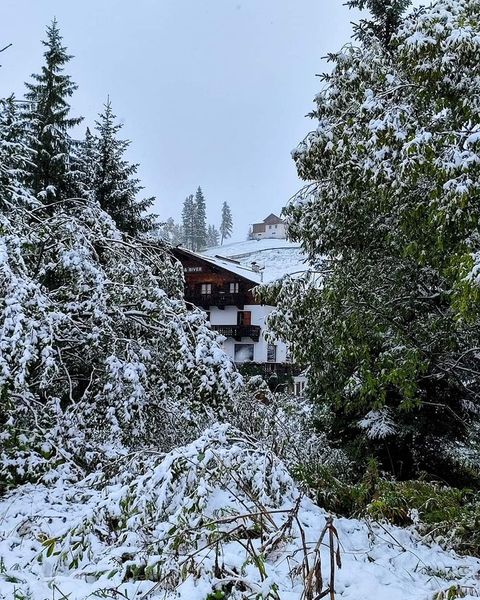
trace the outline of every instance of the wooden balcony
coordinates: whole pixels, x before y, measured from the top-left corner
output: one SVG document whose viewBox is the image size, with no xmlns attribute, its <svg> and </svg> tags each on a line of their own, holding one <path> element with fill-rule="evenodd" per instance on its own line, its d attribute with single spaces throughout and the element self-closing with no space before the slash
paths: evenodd
<svg viewBox="0 0 480 600">
<path fill-rule="evenodd" d="M 262 366 L 265 376 L 270 376 L 275 373 L 277 376 L 284 377 L 291 377 L 299 375 L 304 369 L 299 365 L 291 363 L 279 363 L 267 362 L 262 364 Z"/>
<path fill-rule="evenodd" d="M 299 365 L 291 363 L 280 363 L 268 362 L 264 363 L 252 362 L 247 362 L 243 363 L 237 363 L 238 368 L 243 375 L 262 375 L 265 379 L 269 379 L 272 375 L 276 375 L 280 378 L 284 379 L 288 379 L 300 374 L 304 369 Z"/>
<path fill-rule="evenodd" d="M 212 325 L 211 328 L 218 333 L 223 336 L 233 338 L 237 341 L 241 341 L 242 337 L 247 337 L 251 339 L 255 342 L 258 342 L 260 337 L 260 326 L 248 325 Z"/>
<path fill-rule="evenodd" d="M 210 294 L 201 294 L 187 289 L 185 292 L 185 300 L 197 306 L 208 310 L 211 306 L 220 308 L 218 309 L 223 309 L 227 306 L 236 306 L 239 310 L 243 310 L 245 303 L 245 295 L 243 292 L 237 293 L 232 293 L 219 291 L 215 291 Z"/>
</svg>

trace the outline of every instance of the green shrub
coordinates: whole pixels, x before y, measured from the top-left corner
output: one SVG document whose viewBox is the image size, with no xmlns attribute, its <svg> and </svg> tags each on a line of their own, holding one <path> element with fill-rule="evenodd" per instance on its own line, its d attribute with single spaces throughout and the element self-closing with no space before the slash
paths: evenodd
<svg viewBox="0 0 480 600">
<path fill-rule="evenodd" d="M 322 467 L 314 469 L 303 467 L 297 469 L 295 475 L 305 483 L 316 495 L 317 502 L 328 511 L 350 517 L 368 517 L 376 521 L 389 523 L 401 526 L 414 526 L 421 535 L 448 548 L 452 548 L 461 553 L 480 556 L 480 496 L 477 489 L 457 488 L 424 479 L 399 482 L 380 476 L 375 462 L 371 461 L 362 477 L 356 479 L 333 472 L 331 468 Z"/>
</svg>

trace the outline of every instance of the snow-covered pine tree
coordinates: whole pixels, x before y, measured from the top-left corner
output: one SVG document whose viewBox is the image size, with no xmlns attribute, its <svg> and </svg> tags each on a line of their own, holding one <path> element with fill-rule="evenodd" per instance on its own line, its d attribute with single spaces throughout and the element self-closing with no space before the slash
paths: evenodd
<svg viewBox="0 0 480 600">
<path fill-rule="evenodd" d="M 22 142 L 24 124 L 19 116 L 14 96 L 7 99 L 0 99 L 0 273 L 0 311 L 2 315 L 2 324 L 0 332 L 1 361 L 6 356 L 13 337 L 18 344 L 18 360 L 28 356 L 23 339 L 23 332 L 31 325 L 18 305 L 20 301 L 29 302 L 31 290 L 27 282 L 18 277 L 15 272 L 19 258 L 20 248 L 23 240 L 25 250 L 29 251 L 26 242 L 18 233 L 18 216 L 28 209 L 36 207 L 37 201 L 31 197 L 25 186 L 25 168 L 32 159 L 31 151 Z M 15 397 L 11 397 L 9 388 L 2 380 L 0 387 L 0 452 L 2 443 L 7 439 L 6 434 L 15 405 Z M 11 374 L 12 369 L 3 363 L 3 377 Z M 27 218 L 21 226 L 28 230 L 31 219 Z M 30 241 L 30 249 L 34 250 L 36 241 L 33 237 Z M 11 266 L 6 258 L 11 253 Z M 28 333 L 32 335 L 33 329 Z M 5 481 L 3 476 L 0 480 Z"/>
<path fill-rule="evenodd" d="M 96 122 L 97 138 L 97 165 L 95 171 L 94 196 L 101 206 L 113 219 L 120 230 L 132 236 L 152 232 L 155 228 L 156 214 L 146 214 L 147 209 L 151 207 L 155 199 L 151 198 L 137 199 L 139 192 L 143 189 L 136 175 L 138 168 L 138 164 L 130 164 L 124 156 L 131 141 L 118 139 L 118 133 L 122 128 L 122 124 L 116 122 L 116 116 L 113 112 L 110 99 L 108 99 L 101 114 Z"/>
<path fill-rule="evenodd" d="M 25 95 L 24 115 L 26 123 L 26 136 L 28 146 L 32 148 L 34 155 L 28 169 L 28 184 L 34 195 L 42 199 L 44 203 L 58 202 L 75 196 L 77 191 L 73 151 L 74 144 L 70 136 L 71 129 L 80 123 L 83 118 L 70 116 L 69 99 L 78 87 L 64 70 L 71 58 L 63 44 L 57 21 L 54 19 L 47 28 L 46 40 L 42 42 L 46 49 L 44 55 L 46 61 L 39 74 L 32 74 L 33 82 L 26 83 L 27 91 Z"/>
<path fill-rule="evenodd" d="M 4 99 L 0 99 L 0 206 L 5 210 L 8 205 L 12 206 L 19 202 L 24 203 L 31 200 L 25 187 L 26 169 L 32 159 L 32 151 L 23 144 L 23 136 L 24 124 L 14 96 Z"/>
<path fill-rule="evenodd" d="M 207 247 L 215 247 L 219 245 L 219 238 L 220 240 L 219 232 L 215 226 L 216 225 L 208 225 L 207 238 Z"/>
<path fill-rule="evenodd" d="M 194 224 L 193 247 L 194 251 L 201 251 L 207 247 L 207 232 L 206 209 L 206 201 L 201 187 L 198 187 L 195 195 L 194 206 Z"/>
<path fill-rule="evenodd" d="M 184 235 L 183 233 L 183 229 L 181 224 L 174 222 L 171 227 L 170 232 L 170 243 L 174 246 L 176 246 L 182 244 Z"/>
<path fill-rule="evenodd" d="M 185 198 L 182 211 L 183 244 L 187 248 L 191 250 L 195 250 L 195 203 L 193 195 L 190 195 Z"/>
<path fill-rule="evenodd" d="M 309 365 L 309 393 L 332 408 L 331 437 L 347 446 L 376 454 L 383 467 L 404 478 L 425 470 L 453 483 L 463 477 L 458 464 L 452 467 L 451 447 L 468 432 L 472 420 L 478 419 L 480 387 L 480 280 L 480 130 L 480 81 L 477 75 L 480 46 L 480 0 L 447 0 L 398 19 L 387 47 L 382 33 L 382 21 L 374 17 L 367 37 L 329 57 L 334 66 L 312 114 L 318 124 L 294 152 L 299 176 L 309 182 L 287 209 L 289 235 L 300 242 L 324 280 L 320 287 L 318 276 L 288 281 L 276 289 L 279 308 L 269 323 L 289 341 L 299 363 Z"/>
<path fill-rule="evenodd" d="M 176 223 L 171 216 L 167 221 L 159 226 L 158 231 L 159 237 L 167 242 L 173 246 L 176 246 L 183 243 L 183 230 L 182 226 Z"/>
<path fill-rule="evenodd" d="M 231 210 L 229 206 L 225 200 L 222 206 L 221 220 L 220 231 L 221 241 L 221 245 L 223 245 L 224 240 L 230 237 L 232 232 L 233 226 L 233 222 Z"/>
<path fill-rule="evenodd" d="M 79 195 L 92 201 L 95 197 L 95 192 L 96 174 L 99 162 L 98 143 L 98 139 L 91 132 L 89 127 L 87 127 L 84 139 L 79 145 L 77 151 L 78 168 L 79 172 L 78 181 Z"/>
<path fill-rule="evenodd" d="M 383 44 L 384 48 L 388 49 L 393 35 L 398 29 L 401 23 L 402 17 L 408 7 L 411 3 L 411 0 L 347 0 L 346 5 L 352 8 L 357 8 L 361 10 L 367 9 L 373 18 L 361 20 L 359 24 L 355 25 L 353 36 L 367 44 L 369 38 L 379 41 Z"/>
</svg>

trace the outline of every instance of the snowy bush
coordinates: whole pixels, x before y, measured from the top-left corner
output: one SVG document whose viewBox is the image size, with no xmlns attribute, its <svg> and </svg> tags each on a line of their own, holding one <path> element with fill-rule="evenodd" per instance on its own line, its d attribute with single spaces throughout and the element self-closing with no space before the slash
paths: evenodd
<svg viewBox="0 0 480 600">
<path fill-rule="evenodd" d="M 307 465 L 312 468 L 319 464 L 323 466 L 343 470 L 348 468 L 348 460 L 343 452 L 330 446 L 325 431 L 328 426 L 326 415 L 307 397 L 296 397 L 289 393 L 272 393 L 261 376 L 255 376 L 246 381 L 243 391 L 237 394 L 235 400 L 228 408 L 224 417 L 247 435 L 278 456 L 292 470 Z"/>
<path fill-rule="evenodd" d="M 0 448 L 2 466 L 22 477 L 48 460 L 51 466 L 70 457 L 83 469 L 99 461 L 106 452 L 141 444 L 167 448 L 184 439 L 186 424 L 195 422 L 195 410 L 207 412 L 209 407 L 230 398 L 240 381 L 233 364 L 219 348 L 215 335 L 207 326 L 202 311 L 188 309 L 182 297 L 182 280 L 180 268 L 161 245 L 122 237 L 108 216 L 93 203 L 72 200 L 68 214 L 61 209 L 51 216 L 42 205 L 18 206 L 8 214 L 0 214 L 0 226 L 3 233 L 0 243 L 0 380 L 3 430 Z"/>
<path fill-rule="evenodd" d="M 191 444 L 176 449 L 165 455 L 158 453 L 143 453 L 125 457 L 116 464 L 113 479 L 101 475 L 94 486 L 103 490 L 87 518 L 59 538 L 45 540 L 46 556 L 54 555 L 53 573 L 60 573 L 67 569 L 75 569 L 84 576 L 119 575 L 120 579 L 146 579 L 162 582 L 163 587 L 176 587 L 191 574 L 195 578 L 207 577 L 222 583 L 228 582 L 236 588 L 249 587 L 248 578 L 252 570 L 262 572 L 263 553 L 273 544 L 280 528 L 268 511 L 285 508 L 281 522 L 285 521 L 298 495 L 292 480 L 282 463 L 271 453 L 263 449 L 229 425 L 215 425 Z M 227 548 L 236 542 L 240 544 L 234 561 Z"/>
<path fill-rule="evenodd" d="M 193 442 L 166 453 L 133 452 L 112 464 L 109 472 L 93 474 L 81 482 L 56 481 L 51 484 L 22 485 L 0 503 L 0 599 L 27 598 L 31 600 L 118 598 L 163 598 L 167 600 L 207 600 L 225 598 L 232 600 L 279 600 L 313 598 L 328 586 L 330 559 L 328 539 L 318 543 L 325 526 L 325 512 L 300 495 L 283 464 L 274 455 L 228 425 L 215 425 Z M 335 597 L 362 600 L 384 597 L 385 589 L 393 600 L 424 600 L 454 584 L 475 589 L 480 561 L 422 544 L 413 533 L 394 527 L 338 518 L 333 522 L 339 537 L 342 568 L 336 571 Z"/>
</svg>

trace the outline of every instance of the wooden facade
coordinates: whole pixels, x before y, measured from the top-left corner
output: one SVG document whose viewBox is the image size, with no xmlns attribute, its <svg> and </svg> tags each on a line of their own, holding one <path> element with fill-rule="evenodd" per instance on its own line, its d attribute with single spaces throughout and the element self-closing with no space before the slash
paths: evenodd
<svg viewBox="0 0 480 600">
<path fill-rule="evenodd" d="M 245 305 L 258 304 L 250 290 L 257 284 L 247 278 L 229 271 L 209 261 L 180 248 L 174 248 L 173 253 L 183 264 L 185 279 L 185 299 L 190 302 L 207 310 L 214 305 L 222 310 L 226 306 L 236 306 L 241 311 Z"/>
</svg>

